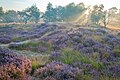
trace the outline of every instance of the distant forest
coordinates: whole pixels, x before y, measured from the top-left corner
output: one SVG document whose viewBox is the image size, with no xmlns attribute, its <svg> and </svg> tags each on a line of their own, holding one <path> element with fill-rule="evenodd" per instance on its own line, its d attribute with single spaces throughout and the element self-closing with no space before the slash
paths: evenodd
<svg viewBox="0 0 120 80">
<path fill-rule="evenodd" d="M 25 10 L 19 11 L 12 10 L 4 11 L 4 10 L 1 6 L 0 9 L 0 23 L 12 23 L 10 22 L 23 23 L 23 21 L 26 25 L 29 22 L 33 22 L 37 23 L 41 21 L 46 22 L 66 22 L 73 21 L 79 17 L 79 16 L 83 15 L 87 11 L 88 16 L 85 16 L 81 18 L 80 19 L 84 18 L 83 19 L 87 18 L 87 23 L 86 21 L 87 25 L 89 23 L 96 25 L 101 25 L 105 26 L 109 23 L 113 21 L 112 20 L 120 22 L 120 9 L 119 9 L 116 7 L 111 7 L 110 9 L 106 10 L 105 11 L 104 6 L 103 4 L 99 5 L 94 5 L 91 9 L 91 6 L 85 7 L 87 6 L 83 3 L 75 4 L 76 3 L 71 3 L 65 6 L 60 6 L 52 7 L 54 6 L 50 3 L 48 3 L 46 10 L 44 13 L 39 10 L 36 5 L 31 5 L 33 6 L 23 9 Z"/>
</svg>

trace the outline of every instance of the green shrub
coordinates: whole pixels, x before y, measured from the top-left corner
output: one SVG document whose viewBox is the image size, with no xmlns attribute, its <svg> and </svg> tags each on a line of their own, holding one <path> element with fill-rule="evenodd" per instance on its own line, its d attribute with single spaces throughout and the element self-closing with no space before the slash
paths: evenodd
<svg viewBox="0 0 120 80">
<path fill-rule="evenodd" d="M 96 61 L 92 61 L 89 63 L 93 65 L 92 66 L 96 69 L 101 70 L 99 69 L 104 69 L 105 67 L 105 65 L 101 62 Z"/>
<path fill-rule="evenodd" d="M 81 55 L 80 57 L 80 53 L 71 49 L 67 48 L 62 50 L 61 61 L 66 64 L 72 64 L 72 63 L 80 61 Z"/>
<path fill-rule="evenodd" d="M 31 74 L 33 74 L 35 70 L 36 69 L 40 66 L 40 62 L 38 61 L 32 61 L 32 69 Z"/>
<path fill-rule="evenodd" d="M 105 68 L 105 66 L 102 62 L 98 61 L 96 61 L 85 56 L 83 56 L 77 51 L 71 50 L 73 49 L 65 48 L 67 49 L 63 49 L 62 52 L 61 61 L 66 64 L 73 64 L 74 62 L 78 62 L 90 64 L 96 69 L 101 69 Z"/>
<path fill-rule="evenodd" d="M 25 50 L 29 51 L 38 52 L 50 53 L 52 47 L 50 43 L 42 41 L 32 41 L 30 42 L 25 43 L 21 44 L 18 44 L 14 43 L 9 45 L 9 48 L 19 50 Z"/>
<path fill-rule="evenodd" d="M 19 41 L 24 41 L 30 39 L 27 37 L 15 37 L 11 40 L 14 42 Z"/>
<path fill-rule="evenodd" d="M 31 74 L 33 74 L 36 69 L 44 65 L 48 62 L 49 58 L 49 56 L 47 55 L 37 55 L 39 56 L 34 56 L 33 58 L 33 55 L 30 59 L 32 63 L 32 69 Z"/>
<path fill-rule="evenodd" d="M 120 55 L 120 48 L 117 48 L 117 47 L 113 49 L 113 51 L 114 55 L 119 57 Z"/>
</svg>

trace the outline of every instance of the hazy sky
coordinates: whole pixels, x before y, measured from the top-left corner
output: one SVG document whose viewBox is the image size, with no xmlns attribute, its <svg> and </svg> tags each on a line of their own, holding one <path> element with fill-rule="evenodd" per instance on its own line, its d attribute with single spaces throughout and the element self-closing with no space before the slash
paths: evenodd
<svg viewBox="0 0 120 80">
<path fill-rule="evenodd" d="M 114 7 L 118 7 L 120 10 L 120 0 L 0 0 L 0 7 L 1 5 L 4 9 L 5 10 L 11 9 L 16 10 L 22 10 L 29 6 L 32 6 L 30 5 L 36 4 L 39 9 L 41 9 L 39 10 L 44 12 L 48 3 L 49 2 L 50 2 L 54 5 L 59 5 L 63 6 L 69 4 L 67 3 L 75 2 L 77 4 L 81 2 L 84 2 L 86 6 L 87 5 L 91 5 L 100 4 L 104 4 L 104 5 L 106 9 L 116 6 Z"/>
</svg>

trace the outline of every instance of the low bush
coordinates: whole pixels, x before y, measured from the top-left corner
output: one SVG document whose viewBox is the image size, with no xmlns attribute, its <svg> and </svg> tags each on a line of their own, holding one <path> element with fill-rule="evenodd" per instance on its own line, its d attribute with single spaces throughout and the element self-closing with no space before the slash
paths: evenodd
<svg viewBox="0 0 120 80">
<path fill-rule="evenodd" d="M 114 55 L 117 57 L 119 57 L 120 55 L 120 47 L 115 47 L 113 50 Z"/>
<path fill-rule="evenodd" d="M 12 42 L 12 38 L 8 36 L 0 36 L 0 43 L 4 44 L 8 44 L 8 43 Z"/>
<path fill-rule="evenodd" d="M 93 59 L 86 57 L 88 56 L 83 56 L 77 51 L 73 50 L 69 48 L 65 48 L 67 49 L 63 49 L 61 53 L 54 53 L 56 52 L 52 53 L 51 52 L 50 59 L 53 61 L 60 61 L 64 63 L 65 64 L 73 65 L 74 63 L 79 62 L 83 64 L 91 64 L 92 67 L 96 69 L 101 69 L 105 68 L 105 64 L 104 66 L 103 62 L 97 61 Z M 78 65 L 77 67 L 79 67 Z"/>
<path fill-rule="evenodd" d="M 52 52 L 51 52 L 50 56 L 50 60 L 53 61 L 53 60 L 58 61 L 60 61 L 61 57 L 61 53 L 59 52 L 54 52 L 56 51 Z"/>
<path fill-rule="evenodd" d="M 52 62 L 48 64 L 41 68 L 39 68 L 35 71 L 34 76 L 39 79 L 42 80 L 53 80 L 51 79 L 56 80 L 78 80 L 78 76 L 79 78 L 82 73 L 82 71 L 80 69 L 71 67 L 71 66 L 64 64 L 60 62 Z"/>
<path fill-rule="evenodd" d="M 9 45 L 10 50 L 11 49 L 20 50 L 24 50 L 36 52 L 47 53 L 49 53 L 51 49 L 51 45 L 49 43 L 42 41 L 30 41 L 32 42 L 22 43 L 24 44 L 19 44 L 13 43 Z"/>
<path fill-rule="evenodd" d="M 31 62 L 27 57 L 19 55 L 19 56 L 15 53 L 12 51 L 8 49 L 0 48 L 0 80 L 30 80 L 30 77 L 28 75 L 31 71 Z"/>
<path fill-rule="evenodd" d="M 62 53 L 61 57 L 61 61 L 66 64 L 72 64 L 72 63 L 80 61 L 81 57 L 80 53 L 71 49 L 67 48 L 65 49 L 63 49 L 61 55 Z"/>
</svg>

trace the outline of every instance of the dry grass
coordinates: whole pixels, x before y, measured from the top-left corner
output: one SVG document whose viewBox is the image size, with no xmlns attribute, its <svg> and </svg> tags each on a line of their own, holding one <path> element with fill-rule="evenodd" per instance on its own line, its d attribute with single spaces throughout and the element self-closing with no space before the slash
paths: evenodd
<svg viewBox="0 0 120 80">
<path fill-rule="evenodd" d="M 115 27 L 110 25 L 108 25 L 107 28 L 114 30 L 119 30 L 120 32 L 120 26 Z"/>
</svg>

